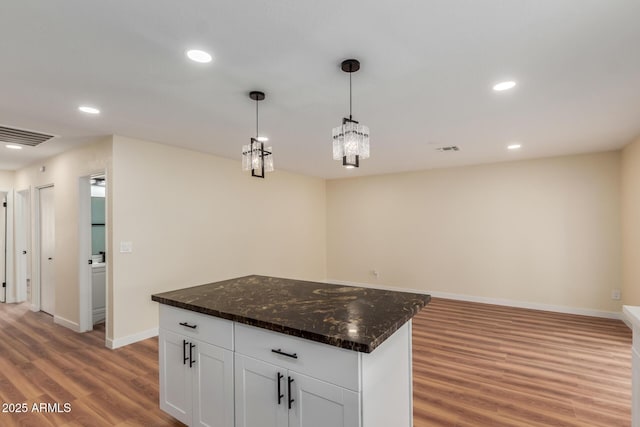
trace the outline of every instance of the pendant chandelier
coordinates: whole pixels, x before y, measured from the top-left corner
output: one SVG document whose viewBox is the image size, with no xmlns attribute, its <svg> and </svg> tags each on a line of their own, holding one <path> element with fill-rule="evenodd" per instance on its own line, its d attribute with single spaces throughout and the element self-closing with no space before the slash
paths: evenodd
<svg viewBox="0 0 640 427">
<path fill-rule="evenodd" d="M 342 164 L 347 168 L 358 168 L 360 160 L 369 158 L 369 128 L 352 119 L 352 92 L 351 75 L 360 69 L 360 62 L 355 59 L 347 59 L 341 63 L 341 70 L 349 74 L 349 118 L 343 118 L 342 125 L 333 129 L 333 160 L 342 160 Z"/>
<path fill-rule="evenodd" d="M 258 91 L 251 91 L 249 97 L 256 102 L 256 136 L 250 140 L 250 144 L 243 145 L 242 154 L 242 167 L 245 172 L 251 170 L 251 176 L 259 178 L 265 178 L 265 172 L 271 172 L 274 170 L 273 161 L 273 152 L 272 147 L 265 147 L 264 142 L 268 141 L 268 138 L 259 136 L 258 126 L 259 122 L 258 103 L 265 99 L 265 93 Z"/>
</svg>

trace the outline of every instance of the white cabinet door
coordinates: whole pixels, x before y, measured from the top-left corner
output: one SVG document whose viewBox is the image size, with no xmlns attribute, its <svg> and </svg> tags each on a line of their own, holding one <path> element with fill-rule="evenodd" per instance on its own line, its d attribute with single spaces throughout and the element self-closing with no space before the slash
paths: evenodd
<svg viewBox="0 0 640 427">
<path fill-rule="evenodd" d="M 288 427 L 287 370 L 246 356 L 235 353 L 235 381 L 236 427 Z"/>
<path fill-rule="evenodd" d="M 360 419 L 359 396 L 356 392 L 294 372 L 289 372 L 288 375 L 294 380 L 291 385 L 292 394 L 295 400 L 289 413 L 289 427 L 360 427 Z"/>
<path fill-rule="evenodd" d="M 234 427 L 234 397 L 233 352 L 216 346 L 193 340 L 195 345 L 193 358 L 195 362 L 192 369 L 194 376 L 193 425 L 201 427 Z"/>
<path fill-rule="evenodd" d="M 191 425 L 193 381 L 194 376 L 187 360 L 185 365 L 185 355 L 188 355 L 188 342 L 185 348 L 185 340 L 183 336 L 160 328 L 159 341 L 160 396 L 160 405 L 161 409 L 185 424 Z"/>
</svg>

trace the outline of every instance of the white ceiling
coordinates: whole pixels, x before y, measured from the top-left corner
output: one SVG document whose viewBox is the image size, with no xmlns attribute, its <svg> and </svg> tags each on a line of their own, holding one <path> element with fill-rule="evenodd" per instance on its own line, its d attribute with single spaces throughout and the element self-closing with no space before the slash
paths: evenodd
<svg viewBox="0 0 640 427">
<path fill-rule="evenodd" d="M 246 96 L 250 90 L 264 90 L 268 98 L 260 104 L 261 133 L 268 135 L 274 148 L 276 169 L 331 178 L 617 149 L 640 134 L 640 0 L 332 0 L 312 1 L 290 0 L 145 0 L 4 0 L 0 2 L 0 124 L 56 134 L 56 138 L 37 147 L 14 152 L 0 145 L 0 169 L 15 169 L 110 133 L 162 142 L 239 160 L 241 148 L 255 132 L 255 104 Z M 371 157 L 355 170 L 345 170 L 331 155 L 331 131 L 348 112 L 348 76 L 339 69 L 341 60 L 352 57 L 360 59 L 363 68 L 353 76 L 354 118 L 371 128 Z M 184 57 L 188 48 L 209 50 L 216 58 L 211 64 L 195 64 Z M 512 78 L 519 83 L 515 90 L 499 93 L 490 90 L 493 83 Z M 88 116 L 76 110 L 79 104 L 92 104 L 103 110 L 101 116 Z M 459 145 L 459 152 L 437 152 L 436 146 Z M 515 140 L 524 146 L 518 153 L 504 149 Z"/>
</svg>

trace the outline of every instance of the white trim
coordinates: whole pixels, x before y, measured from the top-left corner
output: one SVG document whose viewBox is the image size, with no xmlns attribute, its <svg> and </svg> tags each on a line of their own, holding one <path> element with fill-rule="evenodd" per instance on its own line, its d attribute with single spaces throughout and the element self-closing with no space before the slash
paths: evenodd
<svg viewBox="0 0 640 427">
<path fill-rule="evenodd" d="M 435 291 L 426 291 L 408 288 L 401 288 L 382 285 L 375 285 L 364 283 L 328 279 L 324 282 L 333 284 L 390 290 L 414 293 L 427 293 L 433 297 L 456 300 L 489 304 L 521 308 L 555 312 L 613 319 L 619 320 L 623 320 L 622 312 L 613 312 L 600 310 L 536 303 L 505 299 L 475 296 Z"/>
<path fill-rule="evenodd" d="M 157 336 L 160 330 L 156 327 L 138 333 L 115 339 L 106 339 L 106 346 L 111 349 L 115 349 L 121 347 L 140 341 Z"/>
<path fill-rule="evenodd" d="M 56 315 L 54 315 L 53 318 L 54 323 L 65 327 L 74 331 L 75 332 L 80 332 L 79 324 L 77 323 Z"/>
</svg>

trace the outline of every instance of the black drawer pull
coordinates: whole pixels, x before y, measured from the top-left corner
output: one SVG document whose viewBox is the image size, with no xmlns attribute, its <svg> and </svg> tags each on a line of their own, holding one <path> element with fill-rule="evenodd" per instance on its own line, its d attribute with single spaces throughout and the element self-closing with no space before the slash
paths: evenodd
<svg viewBox="0 0 640 427">
<path fill-rule="evenodd" d="M 189 359 L 186 355 L 186 351 L 187 341 L 185 340 L 183 340 L 183 365 L 186 365 L 187 360 L 189 360 Z"/>
<path fill-rule="evenodd" d="M 197 327 L 197 325 L 193 324 L 195 325 L 190 325 L 190 324 L 186 322 L 182 322 L 180 323 L 179 324 L 179 325 L 187 327 L 192 329 L 196 329 Z"/>
<path fill-rule="evenodd" d="M 295 380 L 289 376 L 288 379 L 288 397 L 289 395 L 288 402 L 288 409 L 292 409 L 292 403 L 296 401 L 292 398 L 291 385 L 291 383 Z"/>
<path fill-rule="evenodd" d="M 189 367 L 191 368 L 196 362 L 197 361 L 193 359 L 193 350 L 195 347 L 195 345 L 191 343 L 189 343 L 190 348 L 189 349 Z"/>
<path fill-rule="evenodd" d="M 285 376 L 279 372 L 277 372 L 278 392 L 278 405 L 282 404 L 281 403 L 281 400 L 284 396 L 285 395 L 281 393 L 281 379 Z"/>
<path fill-rule="evenodd" d="M 297 353 L 294 353 L 292 354 L 284 352 L 280 349 L 273 349 L 271 350 L 274 354 L 275 353 L 285 356 L 296 359 L 298 358 Z"/>
</svg>

